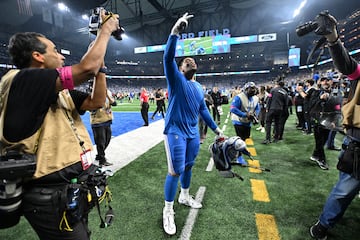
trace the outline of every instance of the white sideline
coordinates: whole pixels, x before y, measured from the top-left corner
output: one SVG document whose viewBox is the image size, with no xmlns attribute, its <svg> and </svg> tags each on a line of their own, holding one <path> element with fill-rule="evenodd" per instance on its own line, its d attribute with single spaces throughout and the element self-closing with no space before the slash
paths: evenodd
<svg viewBox="0 0 360 240">
<path fill-rule="evenodd" d="M 159 143 L 164 140 L 163 129 L 164 131 L 164 120 L 162 119 L 152 123 L 146 127 L 141 127 L 116 137 L 112 138 L 109 145 L 105 151 L 106 159 L 114 165 L 102 168 L 106 170 L 111 170 L 113 174 L 120 169 L 124 167 L 137 158 Z M 92 155 L 96 157 L 96 145 L 94 145 L 94 149 Z"/>
<path fill-rule="evenodd" d="M 199 211 L 199 209 L 195 209 L 191 208 L 188 216 L 186 220 L 185 226 L 183 228 L 179 240 L 189 240 L 191 236 L 191 232 L 193 228 L 195 221 Z M 197 192 L 195 199 L 196 201 L 201 202 L 203 201 L 204 196 L 206 189 L 206 187 L 205 186 L 201 186 Z"/>
<path fill-rule="evenodd" d="M 207 172 L 211 172 L 213 168 L 214 164 L 213 158 L 211 156 L 205 171 Z"/>
</svg>

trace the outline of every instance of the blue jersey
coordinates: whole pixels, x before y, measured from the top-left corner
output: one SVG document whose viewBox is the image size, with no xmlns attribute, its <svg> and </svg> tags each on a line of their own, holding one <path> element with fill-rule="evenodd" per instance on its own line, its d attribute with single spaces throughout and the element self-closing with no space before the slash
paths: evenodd
<svg viewBox="0 0 360 240">
<path fill-rule="evenodd" d="M 213 120 L 205 103 L 202 87 L 198 82 L 191 80 L 187 80 L 183 74 L 178 69 L 175 59 L 176 44 L 178 37 L 177 35 L 170 35 L 166 47 L 164 54 L 164 70 L 168 86 L 169 102 L 168 109 L 166 114 L 164 134 L 176 134 L 188 138 L 196 138 L 199 134 L 198 123 L 199 113 L 208 126 L 214 131 L 217 127 L 216 123 Z"/>
</svg>

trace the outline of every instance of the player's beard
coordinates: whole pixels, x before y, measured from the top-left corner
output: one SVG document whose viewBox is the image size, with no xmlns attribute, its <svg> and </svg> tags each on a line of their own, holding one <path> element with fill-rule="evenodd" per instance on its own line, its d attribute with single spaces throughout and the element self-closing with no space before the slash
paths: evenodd
<svg viewBox="0 0 360 240">
<path fill-rule="evenodd" d="M 187 80 L 191 80 L 196 72 L 196 69 L 192 69 L 190 70 L 186 71 L 188 72 L 184 72 L 184 76 L 185 76 Z"/>
<path fill-rule="evenodd" d="M 251 89 L 251 88 L 247 90 L 247 93 L 248 97 L 252 97 L 252 96 L 256 95 L 256 90 L 255 89 Z"/>
</svg>

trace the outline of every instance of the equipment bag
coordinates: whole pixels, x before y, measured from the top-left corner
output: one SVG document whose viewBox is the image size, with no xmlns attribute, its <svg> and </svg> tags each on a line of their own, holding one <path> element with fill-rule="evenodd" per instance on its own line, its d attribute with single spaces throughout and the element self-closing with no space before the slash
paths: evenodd
<svg viewBox="0 0 360 240">
<path fill-rule="evenodd" d="M 71 183 L 63 190 L 62 195 L 62 218 L 58 228 L 62 231 L 72 231 L 76 223 L 82 220 L 83 217 L 87 216 L 94 206 L 97 208 L 101 223 L 100 222 L 100 227 L 103 228 L 110 226 L 112 224 L 114 216 L 114 212 L 110 204 L 112 200 L 112 194 L 109 188 L 107 181 L 107 176 L 106 172 L 102 171 L 98 166 L 92 165 L 89 170 L 85 174 L 78 177 L 78 184 Z M 69 209 L 67 204 L 69 199 L 67 195 L 69 193 L 68 189 L 71 188 L 80 189 L 79 206 L 75 209 Z M 101 214 L 100 204 L 105 201 L 105 204 L 108 208 L 104 219 Z"/>
<path fill-rule="evenodd" d="M 209 146 L 209 150 L 212 156 L 216 169 L 218 169 L 221 176 L 227 178 L 231 178 L 236 177 L 240 179 L 240 180 L 244 180 L 241 176 L 231 170 L 231 164 L 232 166 L 231 160 L 235 158 L 238 154 L 238 150 L 233 147 L 234 145 L 233 143 L 238 139 L 242 140 L 238 137 L 233 137 L 229 138 L 220 136 L 217 136 L 214 143 Z M 230 142 L 232 143 L 229 146 L 226 144 Z"/>
<path fill-rule="evenodd" d="M 345 172 L 352 175 L 352 176 L 358 180 L 360 180 L 360 142 L 354 141 L 350 141 L 348 145 L 342 144 L 343 151 L 339 156 L 339 160 L 337 166 L 337 168 L 341 171 Z"/>
</svg>

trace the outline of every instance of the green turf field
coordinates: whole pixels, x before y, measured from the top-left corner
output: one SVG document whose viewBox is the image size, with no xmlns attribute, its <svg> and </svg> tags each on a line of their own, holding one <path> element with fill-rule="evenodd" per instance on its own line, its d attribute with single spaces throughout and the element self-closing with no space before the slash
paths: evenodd
<svg viewBox="0 0 360 240">
<path fill-rule="evenodd" d="M 259 160 L 261 166 L 271 169 L 271 172 L 253 173 L 249 172 L 249 168 L 234 167 L 234 171 L 244 177 L 245 181 L 221 178 L 215 169 L 209 173 L 205 171 L 209 161 L 208 145 L 212 142 L 214 134 L 210 133 L 201 148 L 194 170 L 190 193 L 194 195 L 201 185 L 206 188 L 203 201 L 203 208 L 199 210 L 190 238 L 194 240 L 226 240 L 231 239 L 252 240 L 256 239 L 267 240 L 271 238 L 259 238 L 258 228 L 256 224 L 256 216 L 263 214 L 274 218 L 276 229 L 272 239 L 295 240 L 311 239 L 308 232 L 308 227 L 316 220 L 329 193 L 338 176 L 336 168 L 338 151 L 326 151 L 330 168 L 329 172 L 322 170 L 313 162 L 309 160 L 314 144 L 313 136 L 304 136 L 299 130 L 295 130 L 295 116 L 291 115 L 287 123 L 283 141 L 275 144 L 264 145 L 260 143 L 264 138 L 264 134 L 252 129 L 252 137 L 257 155 L 255 159 Z M 112 206 L 116 213 L 114 224 L 108 228 L 104 229 L 99 228 L 100 221 L 95 208 L 91 213 L 90 220 L 90 227 L 92 231 L 92 239 L 99 240 L 135 240 L 139 239 L 156 240 L 173 238 L 179 239 L 189 213 L 189 209 L 175 202 L 174 207 L 176 213 L 175 218 L 178 230 L 176 236 L 170 237 L 165 234 L 162 228 L 163 184 L 167 170 L 164 146 L 161 143 L 116 173 L 109 180 L 113 196 Z M 359 222 L 360 198 L 356 197 L 341 220 L 334 229 L 330 231 L 328 239 L 357 239 L 360 234 Z M 12 228 L 0 231 L 0 239 L 13 240 L 24 239 L 29 240 L 38 239 L 24 218 L 21 223 Z M 270 201 L 266 202 L 258 201 L 253 199 L 252 182 L 257 180 L 264 182 Z M 128 105 L 117 105 L 122 111 L 139 111 L 139 102 Z M 225 134 L 229 136 L 236 135 L 230 120 L 226 125 Z M 223 106 L 224 114 L 222 118 L 222 126 L 228 111 L 228 106 Z M 275 231 L 266 223 L 261 229 L 267 231 Z M 342 136 L 338 133 L 336 142 L 339 147 Z"/>
</svg>

